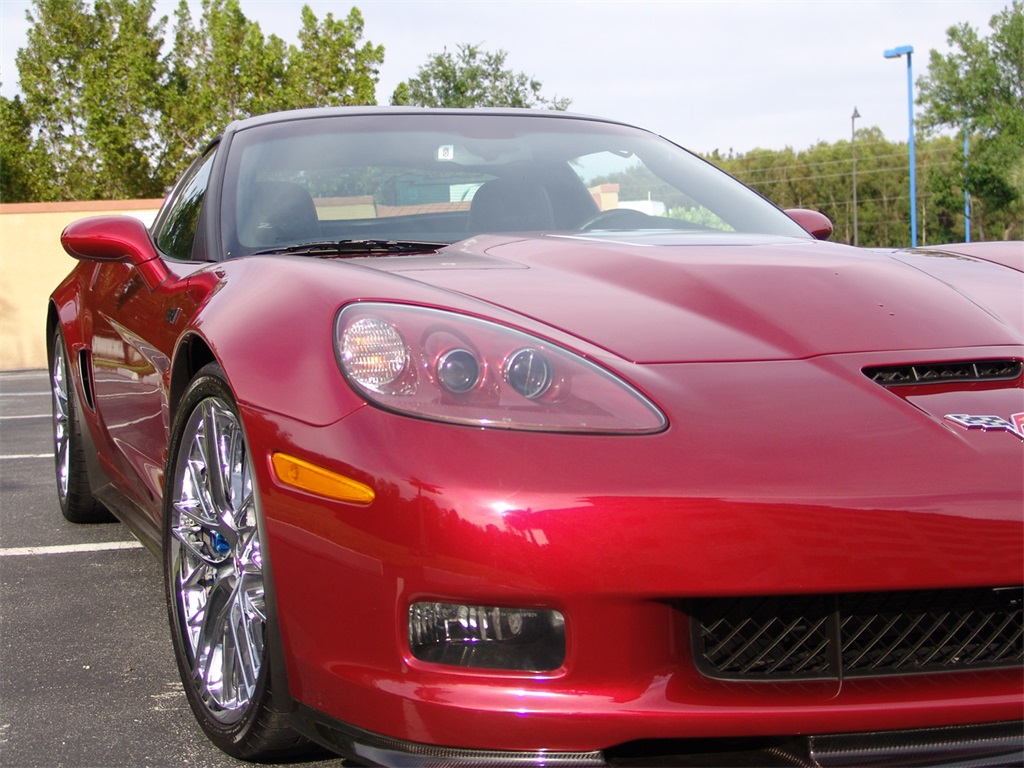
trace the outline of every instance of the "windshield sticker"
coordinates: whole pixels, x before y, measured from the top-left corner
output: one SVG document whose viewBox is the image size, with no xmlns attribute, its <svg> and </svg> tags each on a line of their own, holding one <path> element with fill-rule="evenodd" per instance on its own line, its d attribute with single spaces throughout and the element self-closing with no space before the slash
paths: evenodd
<svg viewBox="0 0 1024 768">
<path fill-rule="evenodd" d="M 437 156 L 437 160 L 442 162 L 453 161 L 454 159 L 455 150 L 454 145 L 443 145 L 438 148 Z"/>
</svg>

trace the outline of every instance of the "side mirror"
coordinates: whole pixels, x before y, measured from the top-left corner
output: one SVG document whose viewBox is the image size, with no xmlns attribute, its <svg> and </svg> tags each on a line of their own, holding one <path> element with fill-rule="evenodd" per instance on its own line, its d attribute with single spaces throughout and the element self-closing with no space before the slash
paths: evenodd
<svg viewBox="0 0 1024 768">
<path fill-rule="evenodd" d="M 139 220 L 128 216 L 102 216 L 78 220 L 67 226 L 61 235 L 61 244 L 68 254 L 79 260 L 97 262 L 126 262 L 137 268 L 150 288 L 154 289 L 166 280 L 169 273 L 159 256 L 146 228 Z"/>
<path fill-rule="evenodd" d="M 817 211 L 795 208 L 783 210 L 787 215 L 817 240 L 826 240 L 830 238 L 834 230 L 832 222 L 823 214 Z"/>
</svg>

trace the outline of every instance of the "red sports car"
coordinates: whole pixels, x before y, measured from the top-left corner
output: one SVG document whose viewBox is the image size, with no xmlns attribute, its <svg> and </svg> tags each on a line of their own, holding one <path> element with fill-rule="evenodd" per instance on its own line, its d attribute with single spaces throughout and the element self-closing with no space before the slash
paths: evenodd
<svg viewBox="0 0 1024 768">
<path fill-rule="evenodd" d="M 1022 762 L 1024 510 L 1024 243 L 877 252 L 824 242 L 832 227 L 820 213 L 782 210 L 667 140 L 618 122 L 545 112 L 330 109 L 270 115 L 234 123 L 189 168 L 149 230 L 132 218 L 90 218 L 68 226 L 61 243 L 80 262 L 52 294 L 48 322 L 60 508 L 69 520 L 87 522 L 113 513 L 164 561 L 171 635 L 188 699 L 206 734 L 227 753 L 250 760 L 284 759 L 320 744 L 362 763 L 390 765 L 870 765 L 1008 765 Z"/>
</svg>

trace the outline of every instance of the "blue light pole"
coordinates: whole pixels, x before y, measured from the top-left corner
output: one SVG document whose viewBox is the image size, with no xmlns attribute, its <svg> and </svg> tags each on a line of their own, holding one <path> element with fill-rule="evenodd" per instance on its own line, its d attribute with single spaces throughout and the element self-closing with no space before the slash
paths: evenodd
<svg viewBox="0 0 1024 768">
<path fill-rule="evenodd" d="M 917 246 L 916 184 L 915 150 L 914 141 L 914 110 L 912 64 L 913 46 L 901 46 L 896 48 L 884 51 L 885 58 L 899 58 L 906 54 L 907 60 L 909 130 L 910 199 L 911 231 L 911 244 L 913 248 Z"/>
<path fill-rule="evenodd" d="M 970 198 L 967 179 L 968 167 L 969 139 L 969 125 L 968 120 L 964 119 L 964 143 L 963 147 L 964 161 L 964 208 L 965 230 L 965 242 L 971 242 L 971 215 Z"/>
</svg>

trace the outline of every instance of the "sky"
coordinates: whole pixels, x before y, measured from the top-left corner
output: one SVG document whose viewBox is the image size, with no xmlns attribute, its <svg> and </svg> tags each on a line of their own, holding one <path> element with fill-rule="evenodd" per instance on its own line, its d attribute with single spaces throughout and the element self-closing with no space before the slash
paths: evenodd
<svg viewBox="0 0 1024 768">
<path fill-rule="evenodd" d="M 883 50 L 911 45 L 914 80 L 926 73 L 930 50 L 949 53 L 946 33 L 950 26 L 966 23 L 988 37 L 990 18 L 1008 6 L 1011 0 L 597 0 L 364 0 L 355 3 L 317 0 L 239 0 L 244 14 L 269 33 L 296 43 L 302 4 L 308 4 L 317 16 L 345 17 L 353 4 L 364 14 L 364 40 L 386 48 L 377 86 L 377 103 L 387 104 L 396 85 L 415 75 L 431 55 L 464 43 L 507 52 L 506 66 L 542 81 L 544 97 L 570 97 L 570 111 L 615 119 L 646 127 L 696 152 L 747 152 L 755 148 L 804 150 L 818 143 L 850 139 L 854 107 L 860 113 L 856 128 L 878 126 L 888 140 L 906 140 L 909 126 L 906 59 L 885 59 Z M 11 98 L 18 92 L 15 55 L 26 43 L 28 0 L 0 0 L 0 93 Z M 169 38 L 177 0 L 157 0 L 156 16 L 169 16 L 165 37 Z M 191 0 L 195 20 L 199 18 L 199 0 Z"/>
</svg>

